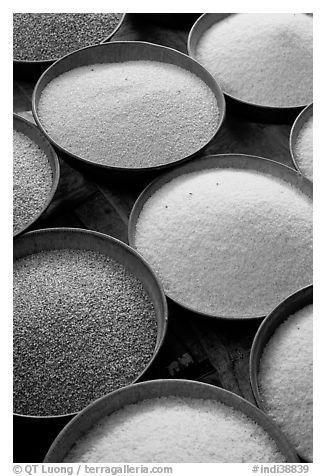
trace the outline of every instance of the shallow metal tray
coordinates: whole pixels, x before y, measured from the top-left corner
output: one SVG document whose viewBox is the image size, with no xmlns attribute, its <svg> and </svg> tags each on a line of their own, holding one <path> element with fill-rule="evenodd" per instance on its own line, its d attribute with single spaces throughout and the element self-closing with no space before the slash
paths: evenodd
<svg viewBox="0 0 326 476">
<path fill-rule="evenodd" d="M 14 234 L 15 237 L 27 231 L 48 208 L 54 196 L 57 189 L 60 177 L 60 167 L 57 155 L 51 145 L 38 128 L 29 121 L 16 114 L 13 114 L 13 129 L 24 134 L 37 144 L 46 155 L 50 164 L 52 172 L 52 185 L 50 193 L 47 200 L 42 208 L 27 224 Z"/>
<path fill-rule="evenodd" d="M 258 382 L 258 376 L 261 357 L 268 342 L 278 327 L 292 315 L 306 306 L 312 304 L 313 300 L 313 285 L 308 286 L 303 288 L 291 295 L 279 304 L 264 320 L 260 326 L 256 334 L 251 348 L 249 365 L 250 381 L 253 393 L 258 406 L 264 412 L 264 404 L 260 394 Z M 300 454 L 302 459 L 307 460 L 304 455 Z"/>
<path fill-rule="evenodd" d="M 296 170 L 300 171 L 300 167 L 299 167 L 295 151 L 296 143 L 300 132 L 302 128 L 306 123 L 313 115 L 313 103 L 304 108 L 301 112 L 296 119 L 292 127 L 290 134 L 289 145 L 293 164 Z"/>
<path fill-rule="evenodd" d="M 37 78 L 53 63 L 61 58 L 51 58 L 53 59 L 41 60 L 33 60 L 35 61 L 27 60 L 23 60 L 13 59 L 13 72 L 14 78 L 20 78 L 24 79 L 28 78 L 32 79 Z M 120 28 L 125 18 L 126 14 L 124 12 L 119 22 L 113 31 L 106 37 L 102 39 L 100 43 L 110 41 Z"/>
<path fill-rule="evenodd" d="M 299 462 L 296 453 L 279 429 L 265 414 L 249 402 L 233 393 L 211 385 L 188 380 L 161 380 L 149 381 L 125 387 L 101 398 L 92 403 L 75 417 L 60 433 L 51 446 L 44 460 L 47 463 L 57 463 L 62 462 L 76 441 L 104 417 L 122 408 L 127 405 L 136 403 L 147 399 L 170 396 L 186 397 L 202 399 L 210 399 L 221 402 L 243 413 L 254 421 L 265 430 L 276 443 L 279 450 L 286 458 L 287 462 Z"/>
<path fill-rule="evenodd" d="M 101 233 L 75 228 L 51 228 L 30 232 L 17 238 L 14 243 L 14 260 L 36 253 L 47 250 L 64 249 L 79 249 L 96 251 L 106 255 L 120 263 L 130 272 L 139 279 L 154 305 L 157 321 L 157 337 L 155 349 L 152 357 L 148 364 L 133 382 L 139 381 L 152 364 L 162 345 L 166 334 L 168 318 L 167 302 L 161 284 L 149 266 L 141 256 L 127 245 L 112 237 Z M 53 439 L 62 428 L 76 413 L 51 416 L 34 416 L 18 414 L 14 414 L 14 432 L 20 439 L 25 440 L 24 447 L 26 447 L 26 442 L 32 433 L 34 437 L 32 454 L 28 453 L 24 461 L 40 460 Z"/>
<path fill-rule="evenodd" d="M 137 222 L 140 214 L 145 204 L 150 197 L 165 184 L 182 175 L 193 172 L 198 171 L 217 168 L 230 168 L 248 170 L 252 170 L 277 177 L 289 183 L 312 200 L 313 196 L 312 183 L 298 172 L 291 168 L 271 160 L 254 156 L 239 154 L 221 154 L 201 157 L 179 166 L 161 176 L 150 183 L 139 196 L 134 205 L 129 218 L 128 229 L 128 241 L 131 246 L 136 249 L 135 240 Z M 236 316 L 234 317 L 203 313 L 190 307 L 186 303 L 176 300 L 167 294 L 168 297 L 182 307 L 199 315 L 228 320 L 246 320 L 250 318 L 261 319 L 266 316 Z"/>
<path fill-rule="evenodd" d="M 299 113 L 306 105 L 299 104 L 293 107 L 275 107 L 252 103 L 241 99 L 224 91 L 227 101 L 228 108 L 236 114 L 242 115 L 251 120 L 259 122 L 274 123 L 285 123 L 292 122 Z M 231 15 L 235 15 L 235 13 L 205 13 L 195 22 L 190 31 L 187 45 L 188 49 L 188 53 L 192 58 L 196 59 L 196 52 L 198 43 L 203 34 L 214 24 L 222 21 Z"/>
<path fill-rule="evenodd" d="M 201 152 L 215 137 L 223 122 L 225 111 L 225 103 L 223 94 L 220 88 L 214 79 L 199 63 L 188 56 L 174 49 L 146 42 L 126 41 L 120 42 L 112 42 L 88 47 L 81 49 L 62 58 L 45 71 L 37 83 L 34 90 L 32 100 L 32 105 L 33 115 L 37 124 L 45 135 L 59 151 L 67 155 L 72 159 L 85 164 L 89 164 L 95 167 L 103 170 L 133 172 L 151 171 L 164 169 L 181 162 L 188 160 Z M 138 61 L 136 60 L 157 61 L 176 65 L 194 74 L 207 84 L 214 94 L 217 102 L 217 106 L 219 110 L 219 114 L 214 133 L 208 142 L 190 155 L 176 160 L 169 163 L 150 167 L 120 167 L 100 164 L 96 163 L 72 153 L 63 147 L 48 134 L 38 115 L 38 106 L 42 92 L 48 83 L 63 73 L 75 68 L 82 66 L 99 63 L 119 63 L 127 61 Z"/>
</svg>

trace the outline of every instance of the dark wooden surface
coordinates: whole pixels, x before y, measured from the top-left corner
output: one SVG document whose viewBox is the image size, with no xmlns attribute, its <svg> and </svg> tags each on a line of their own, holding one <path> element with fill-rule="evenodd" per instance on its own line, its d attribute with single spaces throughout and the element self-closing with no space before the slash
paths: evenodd
<svg viewBox="0 0 326 476">
<path fill-rule="evenodd" d="M 234 392 L 253 402 L 253 397 L 250 386 L 248 367 L 251 344 L 260 321 L 228 322 L 203 318 L 189 313 L 176 306 L 169 303 L 169 324 L 167 337 L 161 352 L 146 378 L 190 378 L 210 383 Z M 117 180 L 111 176 L 97 177 L 87 171 L 80 171 L 60 158 L 61 178 L 57 192 L 47 213 L 34 228 L 65 226 L 86 228 L 106 233 L 127 243 L 127 226 L 129 213 L 137 197 L 149 180 L 137 176 L 127 180 Z M 289 135 L 292 124 L 265 124 L 250 122 L 238 117 L 227 110 L 225 122 L 213 143 L 206 149 L 205 154 L 226 153 L 246 153 L 270 158 L 290 166 L 292 165 L 289 147 Z M 141 14 L 133 15 L 127 14 L 125 21 L 113 40 L 135 40 L 146 41 L 172 47 L 186 53 L 186 45 L 189 26 L 171 28 L 143 21 Z M 27 80 L 14 78 L 14 112 L 26 114 L 31 108 L 31 96 L 35 82 Z"/>
</svg>

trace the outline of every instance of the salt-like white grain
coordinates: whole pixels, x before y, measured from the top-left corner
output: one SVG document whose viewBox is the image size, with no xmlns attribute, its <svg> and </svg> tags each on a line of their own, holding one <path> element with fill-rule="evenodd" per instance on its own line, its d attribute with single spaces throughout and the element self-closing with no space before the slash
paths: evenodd
<svg viewBox="0 0 326 476">
<path fill-rule="evenodd" d="M 97 64 L 75 68 L 57 77 L 48 84 L 42 93 L 38 108 L 38 112 L 41 122 L 51 137 L 71 153 L 100 164 L 122 167 L 148 167 L 168 163 L 192 154 L 200 149 L 212 138 L 217 127 L 219 113 L 215 96 L 206 83 L 195 75 L 177 66 L 153 61 L 129 61 L 115 64 Z"/>
<path fill-rule="evenodd" d="M 146 462 L 150 463 L 165 462 L 190 463 L 243 462 L 285 462 L 285 458 L 265 430 L 241 412 L 223 404 L 218 401 L 170 396 L 151 399 L 127 406 L 103 419 L 75 443 L 63 462 L 90 462 L 94 463 L 115 462 Z"/>
<path fill-rule="evenodd" d="M 261 359 L 259 374 L 259 385 L 265 410 L 277 423 L 299 453 L 309 460 L 313 458 L 313 305 L 304 308 L 291 316 L 281 325 L 277 329 L 267 344 Z"/>
<path fill-rule="evenodd" d="M 295 154 L 295 159 L 300 170 L 305 176 L 311 180 L 313 180 L 313 117 L 311 116 L 304 125 L 299 133 L 296 141 L 294 150 Z"/>
<path fill-rule="evenodd" d="M 253 171 L 229 169 L 211 169 L 182 175 L 164 185 L 147 200 L 138 218 L 135 236 L 135 247 L 153 267 L 161 279 L 166 292 L 172 298 L 197 311 L 231 317 L 251 317 L 267 315 L 280 301 L 299 288 L 312 283 L 312 200 L 284 181 L 274 177 Z"/>
<path fill-rule="evenodd" d="M 204 33 L 199 41 L 195 54 L 200 63 L 206 67 L 221 85 L 224 91 L 242 100 L 257 104 L 277 107 L 303 105 L 311 103 L 313 99 L 313 22 L 310 16 L 303 14 L 277 13 L 244 13 L 230 16 L 212 26 Z"/>
<path fill-rule="evenodd" d="M 18 232 L 33 220 L 41 211 L 45 205 L 49 197 L 52 186 L 52 168 L 46 155 L 37 144 L 24 134 L 15 130 L 13 132 L 13 229 L 14 233 Z"/>
</svg>

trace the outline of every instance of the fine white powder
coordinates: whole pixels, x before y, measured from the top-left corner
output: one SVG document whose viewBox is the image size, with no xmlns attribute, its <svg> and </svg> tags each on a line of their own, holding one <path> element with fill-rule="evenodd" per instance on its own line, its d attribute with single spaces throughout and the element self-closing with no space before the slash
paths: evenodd
<svg viewBox="0 0 326 476">
<path fill-rule="evenodd" d="M 277 303 L 299 288 L 312 283 L 312 201 L 285 181 L 253 171 L 230 169 L 211 169 L 183 175 L 164 185 L 148 199 L 141 212 L 136 226 L 135 247 L 153 267 L 161 279 L 166 292 L 171 297 L 195 310 L 220 316 L 235 317 L 254 317 L 265 315 L 275 307 Z"/>
<path fill-rule="evenodd" d="M 47 201 L 51 192 L 52 184 L 52 168 L 46 155 L 37 144 L 24 134 L 15 130 L 13 132 L 13 232 L 17 233 L 21 230 L 40 213 Z"/>
<path fill-rule="evenodd" d="M 279 451 L 276 444 L 260 426 L 240 412 L 217 401 L 169 396 L 147 400 L 127 406 L 102 420 L 79 440 L 63 462 L 91 462 L 95 463 L 112 462 L 174 462 L 183 463 L 196 462 L 200 463 L 229 462 L 284 462 L 285 458 Z"/>
<path fill-rule="evenodd" d="M 313 308 L 311 304 L 291 316 L 277 329 L 265 348 L 260 364 L 259 383 L 265 410 L 277 423 L 299 453 L 307 459 L 312 461 L 313 453 L 313 318 Z"/>
<path fill-rule="evenodd" d="M 299 134 L 295 146 L 295 159 L 300 170 L 305 176 L 311 180 L 313 180 L 313 117 L 311 117 L 304 125 Z"/>
<path fill-rule="evenodd" d="M 282 107 L 288 107 L 312 103 L 313 93 L 313 22 L 310 16 L 303 14 L 275 14 L 249 13 L 232 15 L 224 20 L 215 24 L 206 31 L 200 39 L 195 53 L 198 61 L 208 69 L 220 84 L 224 91 L 242 100 L 267 106 Z"/>
<path fill-rule="evenodd" d="M 151 167 L 181 159 L 197 151 L 211 139 L 216 131 L 219 115 L 216 98 L 206 83 L 193 74 L 175 65 L 149 61 L 132 61 L 114 64 L 96 64 L 77 68 L 63 74 L 51 81 L 45 88 L 41 96 L 38 108 L 38 112 L 41 122 L 51 137 L 70 152 L 84 158 L 100 164 L 122 167 Z"/>
</svg>

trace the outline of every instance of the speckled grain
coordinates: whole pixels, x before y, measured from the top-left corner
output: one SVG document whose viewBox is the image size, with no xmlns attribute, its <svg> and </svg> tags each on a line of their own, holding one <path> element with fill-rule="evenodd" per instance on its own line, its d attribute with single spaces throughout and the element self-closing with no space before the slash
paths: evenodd
<svg viewBox="0 0 326 476">
<path fill-rule="evenodd" d="M 37 144 L 24 134 L 15 130 L 13 132 L 13 232 L 17 233 L 39 214 L 45 205 L 51 192 L 53 176 L 51 166 L 47 157 Z"/>
<path fill-rule="evenodd" d="M 156 344 L 157 326 L 154 308 L 141 283 L 121 265 L 104 255 L 89 251 L 59 250 L 39 253 L 17 260 L 14 265 L 14 412 L 31 415 L 56 415 L 79 411 L 94 399 L 117 388 L 130 383 L 142 372 L 152 356 Z"/>
<path fill-rule="evenodd" d="M 121 13 L 107 13 L 103 14 L 97 13 L 13 13 L 13 55 L 15 60 L 35 61 L 57 59 L 71 52 L 80 48 L 98 43 L 108 37 L 118 24 L 122 15 Z"/>
</svg>

